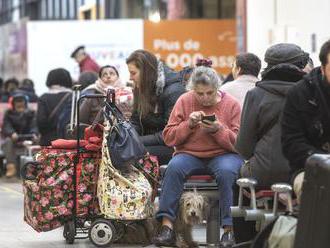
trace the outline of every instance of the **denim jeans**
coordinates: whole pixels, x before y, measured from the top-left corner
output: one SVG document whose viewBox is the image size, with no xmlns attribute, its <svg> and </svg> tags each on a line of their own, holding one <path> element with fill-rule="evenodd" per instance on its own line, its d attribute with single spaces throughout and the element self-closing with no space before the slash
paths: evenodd
<svg viewBox="0 0 330 248">
<path fill-rule="evenodd" d="M 179 206 L 179 200 L 183 192 L 184 183 L 187 177 L 196 174 L 210 174 L 215 175 L 219 189 L 219 197 L 221 222 L 223 226 L 232 226 L 232 219 L 230 215 L 230 206 L 232 206 L 233 198 L 233 194 L 232 187 L 239 174 L 239 171 L 243 161 L 239 155 L 233 153 L 229 153 L 217 156 L 213 158 L 198 158 L 189 154 L 182 153 L 174 156 L 170 161 L 165 173 L 163 181 L 159 204 L 159 210 L 156 216 L 158 220 L 165 216 L 174 222 L 176 218 L 176 214 Z"/>
</svg>

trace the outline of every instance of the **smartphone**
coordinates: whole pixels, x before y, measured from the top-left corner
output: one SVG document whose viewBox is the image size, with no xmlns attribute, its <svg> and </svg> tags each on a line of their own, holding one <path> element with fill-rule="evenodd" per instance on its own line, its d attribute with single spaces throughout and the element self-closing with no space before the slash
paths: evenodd
<svg viewBox="0 0 330 248">
<path fill-rule="evenodd" d="M 217 119 L 216 118 L 214 114 L 212 115 L 208 115 L 202 116 L 202 122 L 206 121 L 205 120 L 213 122 Z"/>
</svg>

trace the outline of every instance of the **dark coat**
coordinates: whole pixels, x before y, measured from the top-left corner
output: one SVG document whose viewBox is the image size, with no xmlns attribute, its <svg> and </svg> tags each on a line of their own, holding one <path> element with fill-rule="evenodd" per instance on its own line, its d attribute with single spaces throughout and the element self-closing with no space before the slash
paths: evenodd
<svg viewBox="0 0 330 248">
<path fill-rule="evenodd" d="M 60 111 L 57 112 L 51 120 L 49 117 L 52 111 L 52 110 L 56 108 L 57 104 L 59 104 L 62 98 L 69 92 L 66 91 L 56 93 L 46 93 L 41 96 L 38 101 L 37 119 L 37 123 L 39 131 L 41 135 L 40 141 L 40 145 L 45 146 L 50 145 L 52 140 L 58 139 L 59 137 L 57 133 L 57 121 Z M 71 100 L 70 95 L 66 100 Z"/>
<path fill-rule="evenodd" d="M 243 166 L 241 171 L 243 177 L 253 177 L 257 179 L 259 186 L 269 186 L 276 182 L 284 182 L 289 181 L 289 166 L 287 161 L 282 153 L 281 142 L 280 116 L 282 112 L 288 90 L 298 81 L 302 78 L 304 74 L 300 69 L 293 65 L 287 64 L 279 64 L 264 73 L 262 81 L 258 82 L 255 88 L 247 92 L 242 112 L 240 129 L 236 143 L 236 148 L 239 153 L 244 159 L 249 160 L 249 166 Z"/>
<path fill-rule="evenodd" d="M 283 153 L 289 161 L 293 172 L 303 168 L 304 168 L 307 157 L 314 153 L 330 153 L 330 85 L 325 82 L 322 76 L 320 68 L 319 67 L 314 69 L 311 73 L 307 75 L 289 91 L 283 114 L 282 123 L 282 137 Z M 321 94 L 323 94 L 325 104 L 322 105 Z M 320 91 L 317 88 L 319 87 Z"/>
<path fill-rule="evenodd" d="M 81 103 L 79 116 L 80 122 L 85 124 L 89 124 L 89 125 L 93 123 L 97 115 L 104 105 L 104 98 L 88 98 L 90 99 L 86 99 Z M 85 89 L 82 93 L 82 95 L 87 95 L 102 94 L 104 93 L 100 92 L 95 88 L 87 88 L 89 89 Z M 103 115 L 101 115 L 99 121 L 103 120 Z"/>
<path fill-rule="evenodd" d="M 131 122 L 137 131 L 141 136 L 143 143 L 148 146 L 157 145 L 165 145 L 163 139 L 162 132 L 166 125 L 174 105 L 179 97 L 181 95 L 186 91 L 185 86 L 180 75 L 164 65 L 163 70 L 165 77 L 165 81 L 159 80 L 157 82 L 157 88 L 155 93 L 158 97 L 157 106 L 158 104 L 158 113 L 150 113 L 145 117 L 140 119 L 140 114 L 136 111 L 132 113 Z"/>
<path fill-rule="evenodd" d="M 4 118 L 2 129 L 2 133 L 4 137 L 11 137 L 12 133 L 23 134 L 37 134 L 38 132 L 36 122 L 36 115 L 34 111 L 32 110 L 26 109 L 24 112 L 20 113 L 10 109 L 6 111 Z"/>
</svg>

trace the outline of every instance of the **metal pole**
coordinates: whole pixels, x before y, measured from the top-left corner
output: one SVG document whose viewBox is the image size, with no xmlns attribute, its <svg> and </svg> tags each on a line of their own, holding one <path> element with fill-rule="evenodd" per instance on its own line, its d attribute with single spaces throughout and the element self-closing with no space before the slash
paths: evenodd
<svg viewBox="0 0 330 248">
<path fill-rule="evenodd" d="M 96 0 L 96 19 L 100 19 L 100 1 L 98 0 Z"/>
</svg>

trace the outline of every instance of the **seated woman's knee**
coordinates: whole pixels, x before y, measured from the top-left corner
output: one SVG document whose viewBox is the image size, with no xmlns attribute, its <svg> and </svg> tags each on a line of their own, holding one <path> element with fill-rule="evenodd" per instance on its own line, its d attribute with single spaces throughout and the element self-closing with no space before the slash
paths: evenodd
<svg viewBox="0 0 330 248">
<path fill-rule="evenodd" d="M 176 160 L 172 159 L 169 163 L 167 169 L 166 168 L 166 172 L 165 176 L 179 174 L 183 174 L 184 171 L 182 167 L 182 162 L 184 162 L 180 160 Z"/>
<path fill-rule="evenodd" d="M 215 174 L 217 181 L 222 180 L 224 180 L 229 181 L 227 180 L 236 181 L 234 180 L 238 177 L 238 173 L 236 173 L 231 169 L 228 167 L 224 167 L 226 168 L 220 168 L 222 169 L 218 170 L 217 171 Z"/>
</svg>

